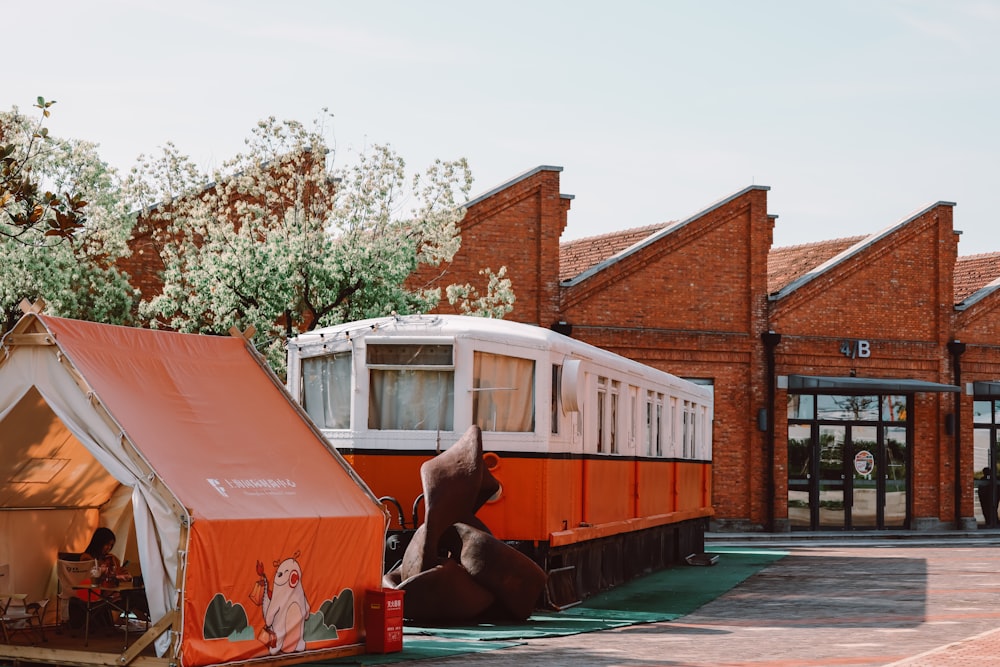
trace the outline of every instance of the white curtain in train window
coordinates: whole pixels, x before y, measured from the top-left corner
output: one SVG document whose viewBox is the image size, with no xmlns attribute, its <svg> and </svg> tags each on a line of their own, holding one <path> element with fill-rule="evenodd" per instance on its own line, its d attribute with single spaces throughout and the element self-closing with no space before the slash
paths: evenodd
<svg viewBox="0 0 1000 667">
<path fill-rule="evenodd" d="M 352 352 L 342 352 L 331 355 L 304 359 L 302 367 L 303 389 L 303 405 L 308 414 L 321 428 L 336 429 L 350 429 L 351 364 Z"/>
<path fill-rule="evenodd" d="M 530 360 L 476 351 L 474 355 L 473 384 L 473 422 L 484 431 L 529 432 L 534 431 L 534 361 Z"/>
<path fill-rule="evenodd" d="M 367 424 L 370 429 L 436 430 L 453 431 L 454 372 L 449 371 L 372 369 L 370 375 L 369 419 Z"/>
</svg>

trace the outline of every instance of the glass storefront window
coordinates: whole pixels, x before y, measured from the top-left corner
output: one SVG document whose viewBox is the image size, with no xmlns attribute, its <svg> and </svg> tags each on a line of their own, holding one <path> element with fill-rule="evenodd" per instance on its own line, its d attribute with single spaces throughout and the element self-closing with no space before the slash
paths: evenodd
<svg viewBox="0 0 1000 667">
<path fill-rule="evenodd" d="M 817 395 L 817 419 L 843 421 L 876 421 L 879 417 L 879 400 L 877 396 Z"/>
<path fill-rule="evenodd" d="M 974 423 L 995 423 L 1000 424 L 1000 400 L 976 400 L 974 403 Z"/>
<path fill-rule="evenodd" d="M 882 420 L 890 422 L 906 422 L 906 396 L 901 396 L 887 395 L 882 397 Z"/>
<path fill-rule="evenodd" d="M 795 394 L 788 394 L 788 402 L 787 417 L 790 419 L 814 419 L 814 414 L 815 396 L 811 395 Z"/>
</svg>

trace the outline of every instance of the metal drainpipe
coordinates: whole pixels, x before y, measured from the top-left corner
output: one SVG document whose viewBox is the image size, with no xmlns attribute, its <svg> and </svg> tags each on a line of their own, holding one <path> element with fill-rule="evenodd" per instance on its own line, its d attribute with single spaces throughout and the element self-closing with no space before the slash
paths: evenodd
<svg viewBox="0 0 1000 667">
<path fill-rule="evenodd" d="M 773 532 L 775 528 L 775 478 L 774 474 L 775 460 L 775 419 L 776 369 L 775 350 L 781 339 L 781 334 L 769 330 L 761 335 L 765 348 L 765 352 L 767 379 L 767 418 L 765 440 L 765 459 L 767 467 L 766 500 L 767 532 Z"/>
<path fill-rule="evenodd" d="M 954 384 L 959 387 L 960 391 L 954 394 L 953 423 L 954 455 L 955 462 L 954 483 L 955 526 L 958 531 L 961 527 L 961 511 L 960 502 L 962 490 L 961 441 L 961 389 L 962 385 L 961 374 L 961 363 L 960 358 L 966 349 L 966 344 L 957 340 L 949 341 L 947 345 L 952 357 L 954 380 Z"/>
</svg>

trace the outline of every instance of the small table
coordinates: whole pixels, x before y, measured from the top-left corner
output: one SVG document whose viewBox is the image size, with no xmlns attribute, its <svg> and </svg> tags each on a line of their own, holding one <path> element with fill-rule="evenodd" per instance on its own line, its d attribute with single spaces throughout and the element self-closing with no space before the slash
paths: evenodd
<svg viewBox="0 0 1000 667">
<path fill-rule="evenodd" d="M 81 584 L 73 586 L 74 591 L 87 591 L 86 599 L 87 607 L 85 622 L 85 647 L 89 642 L 89 629 L 91 612 L 95 604 L 105 605 L 124 614 L 125 623 L 124 627 L 125 643 L 127 649 L 128 642 L 130 603 L 131 595 L 123 595 L 116 601 L 113 596 L 114 593 L 127 593 L 137 591 L 144 591 L 144 585 L 135 585 L 133 581 L 122 581 L 118 586 L 108 586 L 100 584 Z"/>
</svg>

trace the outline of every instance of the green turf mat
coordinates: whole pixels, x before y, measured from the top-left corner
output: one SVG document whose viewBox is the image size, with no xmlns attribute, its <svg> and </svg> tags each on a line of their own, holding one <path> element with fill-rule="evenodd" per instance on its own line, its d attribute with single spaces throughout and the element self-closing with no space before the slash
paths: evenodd
<svg viewBox="0 0 1000 667">
<path fill-rule="evenodd" d="M 519 640 L 551 636 L 562 636 L 645 623 L 668 621 L 688 614 L 726 592 L 761 569 L 787 555 L 787 551 L 716 547 L 708 551 L 720 557 L 714 566 L 695 566 L 681 565 L 645 576 L 589 599 L 583 604 L 557 612 L 538 612 L 522 623 L 443 627 L 405 624 L 402 652 L 383 655 L 352 656 L 309 665 L 377 665 L 412 660 L 444 657 L 505 648 L 519 644 Z"/>
<path fill-rule="evenodd" d="M 681 565 L 645 576 L 589 599 L 583 604 L 557 612 L 538 612 L 522 623 L 437 627 L 408 624 L 404 626 L 404 642 L 411 637 L 425 636 L 486 641 L 511 640 L 568 635 L 636 624 L 673 620 L 687 614 L 724 593 L 764 567 L 785 556 L 788 552 L 776 550 L 756 550 L 719 547 L 708 551 L 720 557 L 714 566 L 695 566 Z"/>
</svg>

